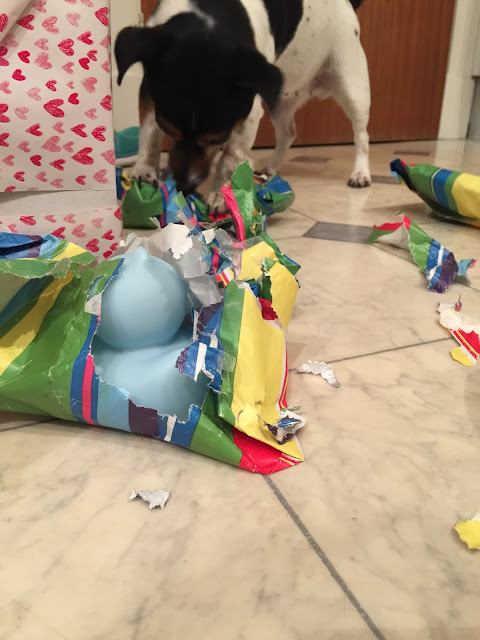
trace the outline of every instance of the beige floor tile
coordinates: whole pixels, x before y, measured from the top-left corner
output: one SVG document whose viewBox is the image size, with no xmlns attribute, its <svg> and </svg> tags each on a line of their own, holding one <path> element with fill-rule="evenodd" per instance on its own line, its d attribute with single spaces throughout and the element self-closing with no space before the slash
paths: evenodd
<svg viewBox="0 0 480 640">
<path fill-rule="evenodd" d="M 478 464 L 480 453 L 480 368 L 464 368 L 448 355 L 453 342 L 429 345 L 335 364 L 335 373 L 343 386 L 333 390 L 322 379 L 307 375 L 293 374 L 289 395 L 303 406 L 308 425 L 300 438 L 307 460 L 290 474 L 275 474 L 273 480 L 387 638 L 394 640 L 477 638 L 480 630 L 478 557 L 459 541 L 452 528 L 458 520 L 471 517 L 480 506 L 480 485 L 478 481 Z"/>
<path fill-rule="evenodd" d="M 9 550 L 0 563 L 0 580 L 28 610 L 73 640 L 176 638 L 217 639 L 244 638 L 259 640 L 267 635 L 284 640 L 295 638 L 317 640 L 319 628 L 324 639 L 369 639 L 372 634 L 266 484 L 263 478 L 154 440 L 101 429 L 87 429 L 58 425 L 33 427 L 4 434 L 0 455 L 2 472 L 1 513 L 10 516 L 9 526 L 0 527 L 0 548 Z M 171 498 L 164 511 L 150 511 L 143 501 L 128 502 L 132 487 L 139 489 L 163 488 L 171 491 Z"/>
<path fill-rule="evenodd" d="M 428 290 L 426 278 L 403 251 L 400 258 L 378 245 L 366 245 L 301 238 L 282 241 L 281 247 L 284 252 L 303 266 L 297 276 L 301 285 L 288 335 L 290 365 L 296 366 L 309 359 L 330 361 L 449 337 L 447 331 L 438 324 L 437 306 L 439 302 L 456 301 L 460 294 L 467 308 L 480 308 L 480 293 L 460 284 L 454 284 L 443 297 Z"/>
<path fill-rule="evenodd" d="M 12 602 L 2 609 L 0 609 L 0 640 L 65 640 L 65 636 L 60 634 L 28 611 L 19 602 Z"/>
</svg>

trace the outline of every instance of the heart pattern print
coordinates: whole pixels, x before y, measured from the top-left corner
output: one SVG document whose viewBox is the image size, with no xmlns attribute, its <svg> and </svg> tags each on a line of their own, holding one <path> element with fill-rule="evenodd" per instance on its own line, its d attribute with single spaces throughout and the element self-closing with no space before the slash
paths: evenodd
<svg viewBox="0 0 480 640">
<path fill-rule="evenodd" d="M 101 209 L 61 214 L 50 214 L 46 212 L 33 215 L 0 215 L 0 231 L 15 233 L 32 236 L 37 236 L 50 234 L 78 245 L 90 251 L 97 257 L 107 259 L 118 249 L 122 236 L 123 231 L 121 210 L 117 207 L 109 207 Z"/>
<path fill-rule="evenodd" d="M 115 186 L 110 64 L 109 0 L 0 0 L 0 191 L 55 190 L 112 190 Z"/>
</svg>

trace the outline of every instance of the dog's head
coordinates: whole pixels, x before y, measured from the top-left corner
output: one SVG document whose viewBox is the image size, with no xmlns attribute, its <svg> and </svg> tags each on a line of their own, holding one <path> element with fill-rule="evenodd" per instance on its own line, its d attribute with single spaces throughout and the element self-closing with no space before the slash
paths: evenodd
<svg viewBox="0 0 480 640">
<path fill-rule="evenodd" d="M 235 128 L 240 127 L 251 111 L 255 96 L 259 94 L 271 110 L 275 107 L 282 85 L 282 75 L 278 68 L 271 64 L 253 47 L 236 47 L 198 28 L 193 29 L 190 21 L 185 21 L 186 14 L 180 14 L 164 25 L 155 27 L 129 27 L 120 32 L 116 42 L 115 52 L 119 74 L 119 85 L 129 67 L 139 61 L 144 66 L 144 84 L 159 126 L 171 139 L 170 164 L 179 189 L 188 194 L 201 184 L 208 176 L 213 158 L 228 139 Z"/>
</svg>

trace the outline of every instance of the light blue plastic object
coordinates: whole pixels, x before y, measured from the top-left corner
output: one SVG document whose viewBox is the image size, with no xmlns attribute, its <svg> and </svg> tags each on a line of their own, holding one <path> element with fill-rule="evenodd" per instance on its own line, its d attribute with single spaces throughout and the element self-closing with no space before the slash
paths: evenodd
<svg viewBox="0 0 480 640">
<path fill-rule="evenodd" d="M 187 421 L 191 405 L 201 406 L 208 391 L 208 377 L 201 372 L 196 382 L 176 369 L 175 364 L 180 353 L 192 343 L 191 330 L 180 330 L 168 345 L 158 346 L 137 350 L 117 350 L 109 347 L 99 340 L 95 338 L 93 350 L 96 371 L 100 377 L 118 388 L 128 391 L 131 399 L 137 406 L 153 408 L 163 415 L 177 416 L 181 421 Z"/>
<path fill-rule="evenodd" d="M 119 349 L 137 349 L 168 344 L 180 328 L 189 309 L 185 284 L 174 268 L 164 261 L 150 255 L 142 248 L 138 248 L 134 253 L 126 255 L 118 276 L 111 281 L 102 295 L 100 324 L 96 335 L 109 346 Z"/>
</svg>

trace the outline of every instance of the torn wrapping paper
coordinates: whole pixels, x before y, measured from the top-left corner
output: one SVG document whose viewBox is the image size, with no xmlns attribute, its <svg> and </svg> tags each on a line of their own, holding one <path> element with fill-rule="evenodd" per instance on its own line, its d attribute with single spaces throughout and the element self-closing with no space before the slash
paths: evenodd
<svg viewBox="0 0 480 640">
<path fill-rule="evenodd" d="M 79 246 L 99 257 L 108 258 L 117 250 L 123 234 L 123 229 L 120 209 L 116 207 L 106 207 L 106 208 L 62 214 L 37 213 L 19 216 L 15 215 L 0 215 L 0 224 L 4 227 L 4 231 L 26 235 L 34 234 L 38 237 L 38 247 L 42 246 L 40 236 L 51 235 L 60 239 L 73 241 Z M 38 257 L 39 254 L 32 253 L 32 257 Z"/>
<path fill-rule="evenodd" d="M 399 158 L 390 163 L 392 174 L 405 184 L 430 206 L 434 212 L 443 217 L 476 225 L 480 225 L 480 176 L 444 169 L 430 165 L 409 165 Z"/>
<path fill-rule="evenodd" d="M 456 304 L 439 304 L 438 311 L 440 315 L 440 322 L 444 327 L 448 329 L 460 346 L 451 351 L 452 358 L 458 362 L 466 366 L 473 366 L 476 364 L 480 354 L 480 321 L 472 319 L 461 313 Z"/>
<path fill-rule="evenodd" d="M 324 362 L 317 361 L 313 361 L 309 360 L 301 365 L 297 370 L 298 373 L 302 373 L 311 374 L 316 376 L 320 375 L 331 386 L 337 388 L 341 386 L 336 377 L 333 370 L 332 366 Z"/>
<path fill-rule="evenodd" d="M 158 489 L 154 491 L 138 491 L 133 490 L 129 500 L 133 500 L 139 497 L 145 502 L 149 503 L 149 509 L 152 510 L 159 507 L 163 510 L 170 496 L 169 492 Z"/>
<path fill-rule="evenodd" d="M 441 293 L 445 292 L 455 280 L 467 284 L 471 284 L 467 274 L 467 269 L 476 263 L 476 259 L 464 259 L 457 262 L 453 254 L 449 251 L 439 242 L 432 238 L 404 214 L 401 222 L 387 223 L 380 226 L 375 226 L 367 242 L 370 243 L 377 242 L 398 247 L 410 251 L 413 260 L 422 272 L 426 274 L 429 289 Z"/>
<path fill-rule="evenodd" d="M 172 176 L 168 174 L 158 190 L 149 183 L 141 183 L 129 177 L 124 169 L 118 166 L 116 170 L 117 188 L 117 196 L 121 203 L 125 228 L 152 228 L 163 227 L 170 223 L 177 222 L 178 207 L 175 202 L 178 193 Z M 285 211 L 293 202 L 295 197 L 289 184 L 277 175 L 270 178 L 254 175 L 249 163 L 242 163 L 237 169 L 229 185 L 239 194 L 241 191 L 246 199 L 251 200 L 255 210 L 252 217 L 268 217 L 277 212 Z M 230 214 L 211 212 L 202 197 L 197 191 L 185 198 L 198 222 L 204 226 L 221 223 L 230 220 Z"/>
<path fill-rule="evenodd" d="M 114 188 L 114 161 L 110 66 L 109 10 L 107 1 L 59 2 L 55 0 L 37 0 L 33 2 L 22 0 L 2 0 L 0 10 L 0 191 L 79 189 L 105 190 Z"/>
<path fill-rule="evenodd" d="M 286 333 L 298 287 L 293 273 L 299 267 L 286 258 L 265 235 L 241 243 L 221 230 L 201 231 L 197 226 L 169 225 L 146 239 L 129 237 L 114 261 L 93 262 L 93 254 L 53 236 L 33 237 L 0 233 L 0 409 L 41 414 L 153 436 L 251 471 L 270 474 L 304 460 L 296 435 L 282 445 L 274 436 L 268 426 L 284 427 L 287 379 Z M 135 405 L 128 391 L 107 383 L 96 369 L 92 345 L 101 317 L 102 294 L 112 280 L 121 277 L 122 255 L 134 252 L 140 246 L 175 269 L 185 283 L 193 311 L 190 319 L 191 343 L 178 357 L 177 370 L 195 380 L 201 371 L 208 379 L 208 392 L 202 405 L 192 405 L 186 419 L 160 414 L 152 408 Z M 268 301 L 276 316 L 274 320 L 266 319 L 261 300 Z M 217 275 L 228 264 L 229 275 L 219 288 Z M 183 216 L 195 219 L 185 202 L 180 200 Z"/>
<path fill-rule="evenodd" d="M 480 511 L 470 521 L 460 521 L 455 525 L 454 529 L 458 534 L 461 540 L 472 550 L 480 550 Z"/>
</svg>

